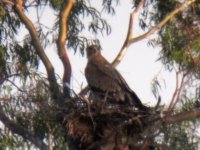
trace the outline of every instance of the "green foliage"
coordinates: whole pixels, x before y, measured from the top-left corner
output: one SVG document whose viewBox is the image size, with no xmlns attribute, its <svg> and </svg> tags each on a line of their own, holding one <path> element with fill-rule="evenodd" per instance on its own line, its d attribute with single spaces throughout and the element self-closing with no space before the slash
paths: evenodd
<svg viewBox="0 0 200 150">
<path fill-rule="evenodd" d="M 18 32 L 19 29 L 21 25 L 21 23 L 19 19 L 16 15 L 15 12 L 10 11 L 10 8 L 4 7 L 2 11 L 5 13 L 1 14 L 0 25 L 0 33 L 1 37 L 0 44 L 4 43 L 8 43 L 8 40 L 13 40 L 13 39 Z"/>
<path fill-rule="evenodd" d="M 193 74 L 198 78 L 200 77 L 199 74 L 200 67 L 199 66 L 199 62 L 197 61 L 200 57 L 199 48 L 200 50 L 199 38 L 200 30 L 199 26 L 200 14 L 200 5 L 198 1 L 190 7 L 186 9 L 181 13 L 179 13 L 176 17 L 171 19 L 169 23 L 168 23 L 159 31 L 159 35 L 157 39 L 151 40 L 151 45 L 156 46 L 161 46 L 160 56 L 160 60 L 171 70 L 174 64 L 178 65 L 180 70 L 185 71 L 189 71 L 193 70 Z M 148 0 L 144 6 L 145 8 L 140 18 L 140 26 L 144 29 L 150 28 L 160 22 L 171 12 L 182 5 L 183 1 L 166 0 L 164 4 L 162 1 L 154 0 Z M 138 3 L 135 1 L 135 5 Z"/>
<path fill-rule="evenodd" d="M 93 34 L 97 34 L 106 32 L 107 35 L 110 34 L 111 30 L 110 24 L 109 26 L 106 20 L 105 20 L 101 17 L 101 13 L 96 9 L 91 6 L 88 6 L 86 2 L 87 1 L 82 0 L 81 1 L 77 1 L 74 6 L 73 10 L 70 15 L 69 17 L 68 30 L 68 42 L 67 46 L 74 49 L 76 53 L 77 48 L 78 50 L 79 48 L 81 52 L 83 55 L 85 47 L 87 46 L 88 42 L 92 42 L 92 41 L 87 39 L 86 37 L 82 36 L 81 32 L 85 30 L 89 31 Z M 83 19 L 88 19 L 88 20 L 89 23 L 87 28 L 85 24 L 84 25 Z M 94 39 L 97 40 L 99 39 Z"/>
<path fill-rule="evenodd" d="M 56 113 L 57 109 L 50 94 L 48 81 L 42 75 L 38 70 L 39 62 L 40 61 L 36 52 L 32 45 L 34 41 L 31 41 L 30 35 L 25 36 L 20 42 L 17 38 L 23 28 L 22 24 L 11 7 L 4 5 L 0 1 L 0 103 L 6 113 L 7 117 L 25 129 L 38 136 L 43 140 L 47 142 L 50 135 L 53 137 L 53 144 L 56 149 L 66 149 L 67 145 L 65 137 L 66 135 L 62 126 L 58 123 Z M 159 33 L 158 41 L 162 48 L 160 54 L 160 58 L 164 64 L 171 66 L 178 63 L 180 70 L 186 70 L 193 69 L 195 73 L 197 67 L 192 58 L 200 56 L 200 39 L 199 35 L 200 13 L 200 4 L 196 3 L 192 8 L 186 10 L 168 23 Z M 94 8 L 88 0 L 76 0 L 72 11 L 69 17 L 68 24 L 67 47 L 73 49 L 76 53 L 78 49 L 83 54 L 87 44 L 91 42 L 99 43 L 98 39 L 90 39 L 83 33 L 87 31 L 94 36 L 98 34 L 107 35 L 111 34 L 111 27 L 103 17 L 102 13 L 106 13 L 114 16 L 116 7 L 120 4 L 118 0 L 102 0 L 101 11 Z M 193 135 L 189 134 L 192 126 L 195 132 L 198 126 L 198 122 L 186 122 L 170 126 L 162 130 L 157 143 L 165 145 L 169 149 L 173 149 L 178 150 L 180 149 L 197 150 L 197 141 L 194 140 Z M 47 7 L 54 11 L 57 16 L 55 24 L 51 29 L 44 26 L 39 18 L 36 22 L 36 28 L 44 48 L 52 44 L 57 42 L 58 31 L 59 27 L 58 23 L 61 11 L 67 4 L 67 0 L 38 0 L 36 6 L 29 1 L 25 1 L 25 10 L 28 14 L 30 9 L 40 10 Z M 147 0 L 144 5 L 144 9 L 140 17 L 140 25 L 144 30 L 159 22 L 173 10 L 181 4 L 177 1 L 171 0 L 162 1 L 158 0 Z M 34 148 L 33 144 L 27 141 L 20 136 L 10 132 L 9 129 L 2 127 L 0 131 L 0 149 L 17 149 Z M 196 103 L 185 97 L 180 105 L 180 111 L 185 111 L 190 110 L 195 107 L 198 107 Z M 155 97 L 159 98 L 159 90 L 161 86 L 156 78 L 153 83 L 152 89 Z M 133 7 L 137 7 L 141 0 L 132 0 Z M 196 90 L 196 98 L 199 97 L 199 90 Z"/>
<path fill-rule="evenodd" d="M 163 133 L 164 135 L 162 143 L 162 149 L 166 149 L 166 150 L 170 149 L 177 150 L 183 150 L 181 149 L 188 150 L 198 150 L 198 142 L 195 140 L 198 140 L 194 138 L 192 134 L 196 134 L 194 133 L 188 133 L 191 132 L 192 128 L 191 126 L 193 126 L 192 123 L 188 124 L 187 122 L 183 122 L 183 123 L 174 124 L 163 129 Z M 192 131 L 195 132 L 197 132 L 197 129 L 196 129 Z"/>
<path fill-rule="evenodd" d="M 120 4 L 118 3 L 121 1 L 117 0 L 103 0 L 102 4 L 103 8 L 102 11 L 104 11 L 109 14 L 114 15 L 115 13 L 115 8 L 114 7 Z"/>
</svg>

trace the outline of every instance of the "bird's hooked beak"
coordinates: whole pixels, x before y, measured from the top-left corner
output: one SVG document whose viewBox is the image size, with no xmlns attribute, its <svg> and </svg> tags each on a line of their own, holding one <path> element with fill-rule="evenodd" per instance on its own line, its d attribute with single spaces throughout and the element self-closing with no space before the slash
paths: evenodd
<svg viewBox="0 0 200 150">
<path fill-rule="evenodd" d="M 94 54 L 99 53 L 100 53 L 101 48 L 99 47 L 101 46 L 95 45 L 91 45 L 86 48 L 87 57 L 89 57 Z"/>
</svg>

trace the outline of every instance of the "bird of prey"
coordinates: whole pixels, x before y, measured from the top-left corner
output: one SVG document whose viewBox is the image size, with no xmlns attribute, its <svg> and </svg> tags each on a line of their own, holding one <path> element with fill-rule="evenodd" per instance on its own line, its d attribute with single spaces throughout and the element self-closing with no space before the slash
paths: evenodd
<svg viewBox="0 0 200 150">
<path fill-rule="evenodd" d="M 134 91 L 131 90 L 126 82 L 117 70 L 102 56 L 100 51 L 100 47 L 96 45 L 89 45 L 86 50 L 88 61 L 87 65 L 85 69 L 85 74 L 88 84 L 89 88 L 93 91 L 100 91 L 104 93 L 105 94 L 107 93 L 109 98 L 110 96 L 114 101 L 130 105 L 135 107 L 143 111 L 147 110 L 147 107 L 142 104 L 142 103 Z"/>
</svg>

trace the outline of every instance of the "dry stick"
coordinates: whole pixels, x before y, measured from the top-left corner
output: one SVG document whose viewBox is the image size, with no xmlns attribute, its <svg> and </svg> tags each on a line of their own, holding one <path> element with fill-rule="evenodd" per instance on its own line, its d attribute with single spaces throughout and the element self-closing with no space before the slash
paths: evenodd
<svg viewBox="0 0 200 150">
<path fill-rule="evenodd" d="M 96 126 L 93 116 L 91 112 L 91 105 L 90 101 L 86 98 L 85 97 L 81 97 L 81 101 L 82 99 L 86 104 L 88 109 L 88 113 L 93 125 L 94 130 L 96 127 Z"/>
</svg>

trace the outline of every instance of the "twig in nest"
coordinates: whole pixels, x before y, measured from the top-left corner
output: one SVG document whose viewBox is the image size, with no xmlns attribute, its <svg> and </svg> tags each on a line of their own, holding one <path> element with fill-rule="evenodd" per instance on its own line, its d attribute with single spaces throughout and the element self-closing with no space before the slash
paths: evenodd
<svg viewBox="0 0 200 150">
<path fill-rule="evenodd" d="M 107 100 L 108 94 L 108 90 L 105 94 L 101 108 L 101 112 L 103 110 L 103 106 L 104 107 Z"/>
<path fill-rule="evenodd" d="M 159 95 L 157 103 L 155 107 L 155 110 L 157 110 L 160 105 L 161 101 L 161 97 Z"/>
<path fill-rule="evenodd" d="M 94 129 L 96 128 L 96 125 L 93 118 L 91 111 L 91 105 L 89 100 L 87 100 L 89 99 L 85 97 L 81 97 L 82 102 L 83 101 L 87 104 L 88 112 L 89 115 L 91 119 Z"/>
</svg>

